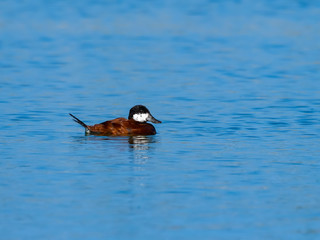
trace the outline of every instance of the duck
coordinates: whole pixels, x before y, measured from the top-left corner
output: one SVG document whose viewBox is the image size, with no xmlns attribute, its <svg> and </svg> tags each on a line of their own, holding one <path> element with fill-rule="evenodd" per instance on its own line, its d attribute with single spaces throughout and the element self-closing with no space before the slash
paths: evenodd
<svg viewBox="0 0 320 240">
<path fill-rule="evenodd" d="M 147 121 L 157 124 L 162 122 L 153 117 L 149 110 L 143 105 L 136 105 L 131 108 L 129 112 L 128 119 L 121 117 L 110 120 L 97 124 L 92 125 L 88 125 L 70 113 L 69 114 L 73 119 L 77 123 L 84 127 L 86 135 L 114 136 L 129 136 L 150 135 L 154 135 L 157 133 L 155 127 Z"/>
</svg>

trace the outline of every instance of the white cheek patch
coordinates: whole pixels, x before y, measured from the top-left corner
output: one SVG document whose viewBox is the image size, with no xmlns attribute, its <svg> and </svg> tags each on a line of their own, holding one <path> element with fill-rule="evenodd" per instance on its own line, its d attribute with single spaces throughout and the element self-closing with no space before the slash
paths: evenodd
<svg viewBox="0 0 320 240">
<path fill-rule="evenodd" d="M 149 114 L 147 113 L 136 113 L 138 114 L 134 114 L 133 117 L 134 120 L 140 122 L 146 122 L 149 116 Z"/>
</svg>

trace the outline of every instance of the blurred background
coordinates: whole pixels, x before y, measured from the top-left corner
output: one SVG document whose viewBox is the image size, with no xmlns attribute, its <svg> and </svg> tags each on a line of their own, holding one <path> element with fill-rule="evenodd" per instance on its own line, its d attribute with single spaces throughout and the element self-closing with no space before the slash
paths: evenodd
<svg viewBox="0 0 320 240">
<path fill-rule="evenodd" d="M 320 129 L 320 0 L 291 0 L 269 1 L 238 0 L 134 1 L 59 1 L 18 1 L 0 0 L 0 120 L 2 124 L 0 138 L 1 151 L 0 170 L 0 231 L 3 239 L 279 239 L 318 239 L 320 235 L 319 141 Z M 164 123 L 155 125 L 158 135 L 132 138 L 85 136 L 82 128 L 71 120 L 68 113 L 72 113 L 90 125 L 118 117 L 127 117 L 130 108 L 137 104 L 146 105 L 154 116 Z"/>
</svg>

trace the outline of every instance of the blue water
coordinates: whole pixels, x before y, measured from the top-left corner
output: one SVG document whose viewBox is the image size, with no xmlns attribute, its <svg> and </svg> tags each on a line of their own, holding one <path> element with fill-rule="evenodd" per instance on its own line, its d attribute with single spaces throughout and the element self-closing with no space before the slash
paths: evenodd
<svg viewBox="0 0 320 240">
<path fill-rule="evenodd" d="M 33 239 L 160 239 L 320 239 L 320 18 L 320 1 L 287 0 L 181 1 L 17 1 L 1 0 L 0 5 L 0 132 L 0 227 L 1 239 L 10 240 Z M 155 125 L 158 135 L 143 137 L 115 137 L 85 136 L 83 128 L 72 121 L 68 113 L 72 113 L 90 125 L 118 117 L 127 117 L 129 109 L 136 104 L 145 104 L 162 124 Z"/>
</svg>

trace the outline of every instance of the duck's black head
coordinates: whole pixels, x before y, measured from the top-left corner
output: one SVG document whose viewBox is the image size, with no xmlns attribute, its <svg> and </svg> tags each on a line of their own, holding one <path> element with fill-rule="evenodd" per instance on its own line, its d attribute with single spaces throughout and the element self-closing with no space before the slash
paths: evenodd
<svg viewBox="0 0 320 240">
<path fill-rule="evenodd" d="M 153 117 L 150 112 L 145 106 L 141 105 L 137 105 L 133 107 L 130 110 L 129 114 L 128 119 L 132 119 L 139 122 L 145 122 L 149 121 L 155 123 L 160 123 L 162 122 L 158 120 Z"/>
</svg>

